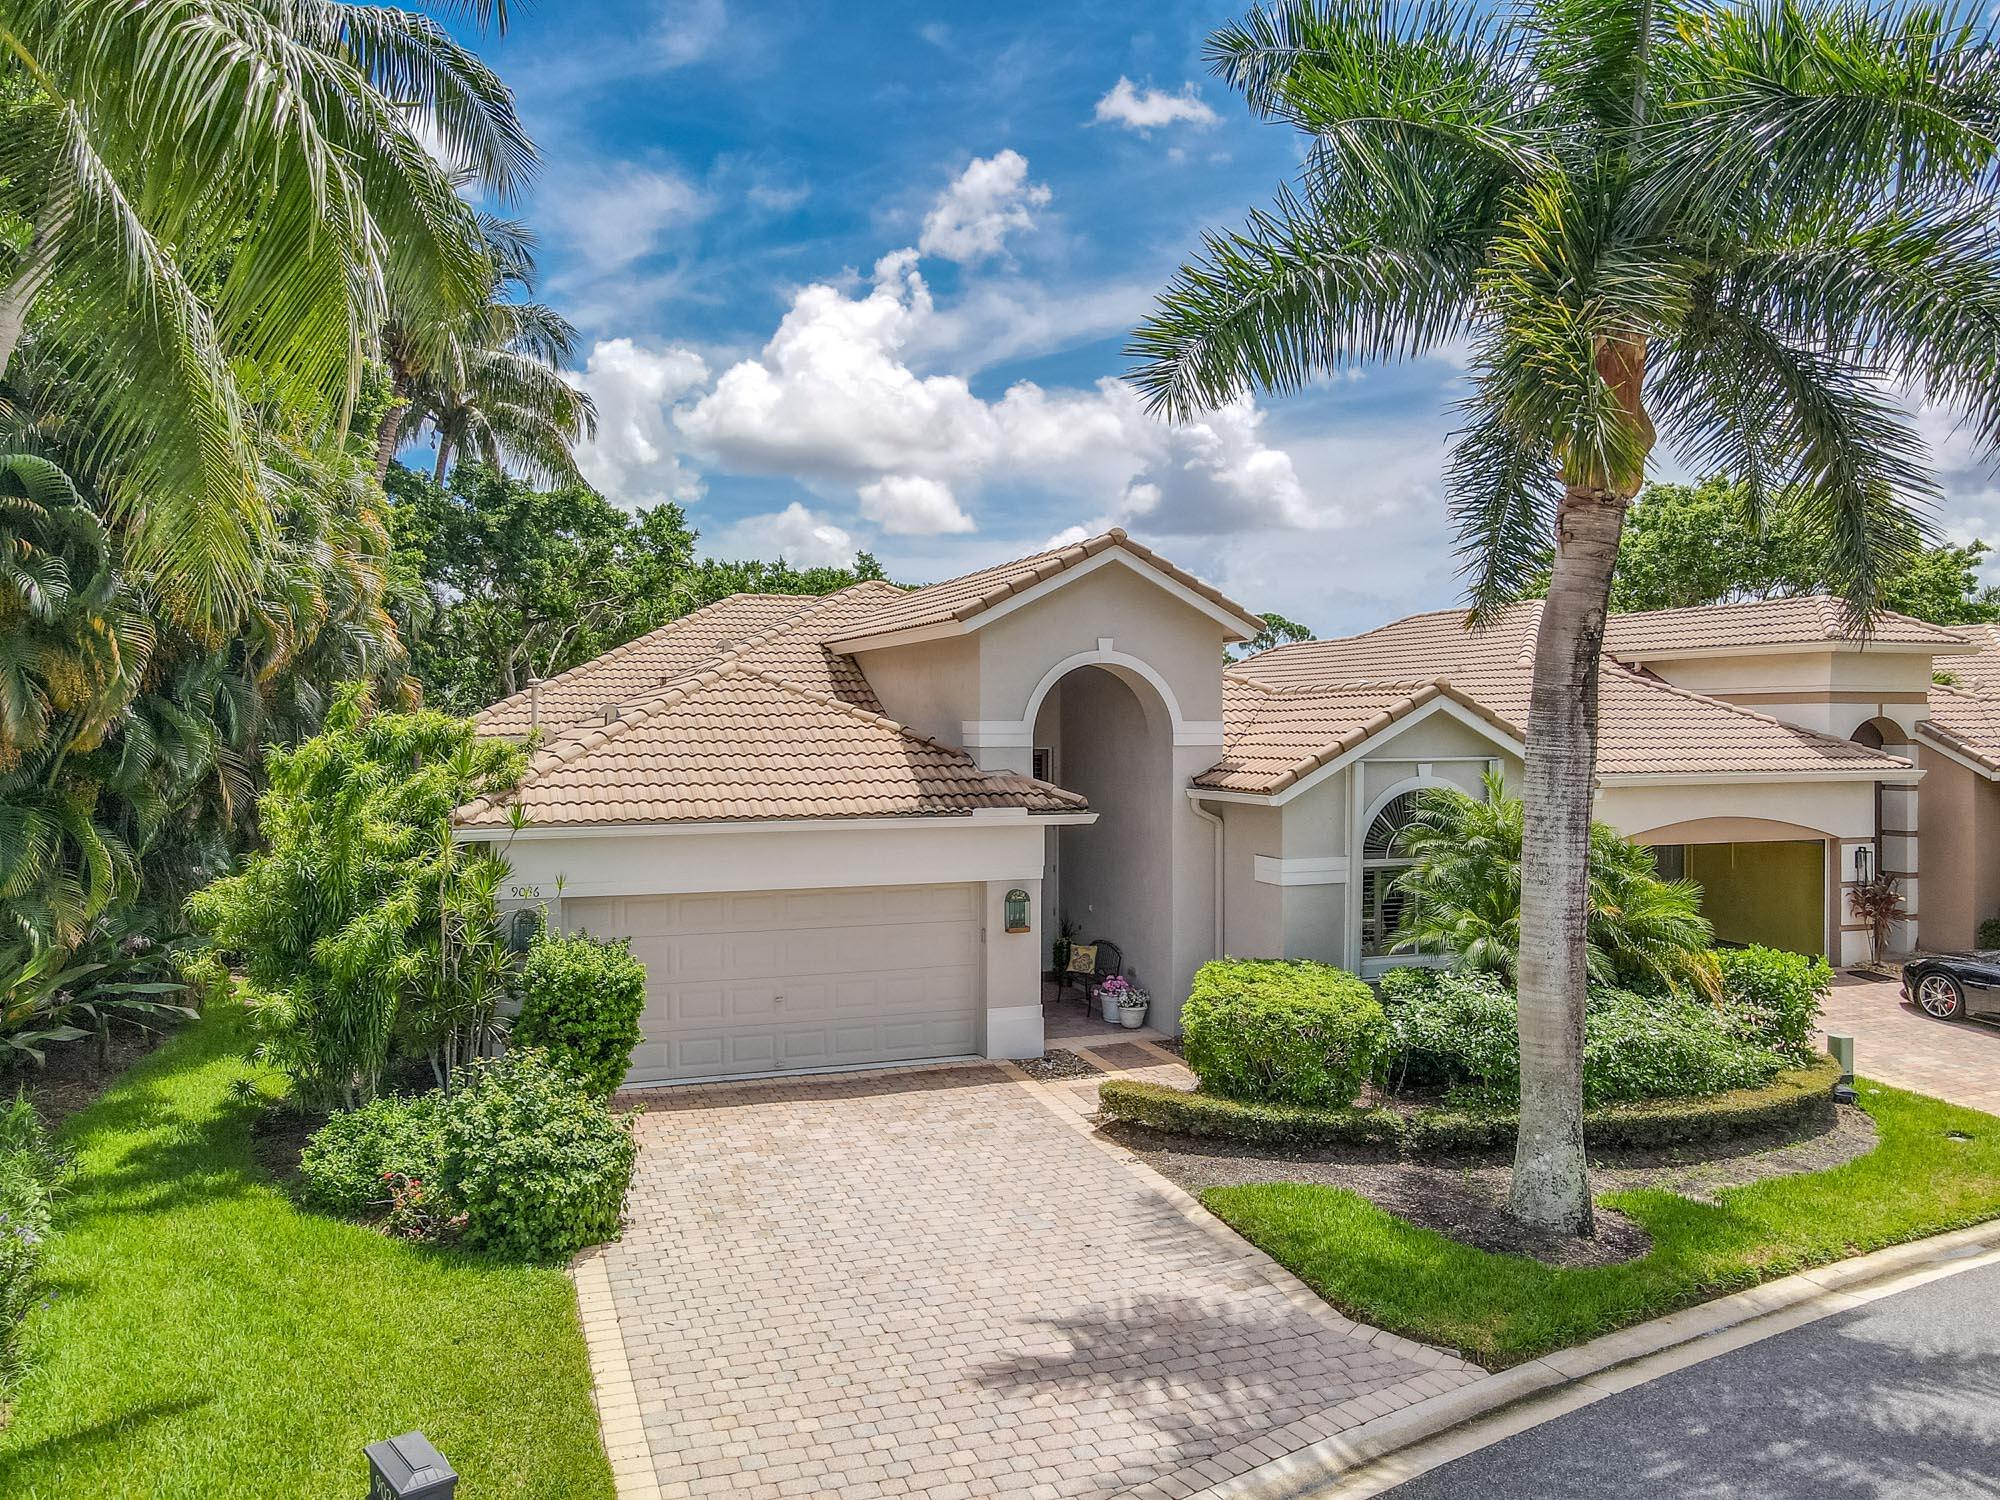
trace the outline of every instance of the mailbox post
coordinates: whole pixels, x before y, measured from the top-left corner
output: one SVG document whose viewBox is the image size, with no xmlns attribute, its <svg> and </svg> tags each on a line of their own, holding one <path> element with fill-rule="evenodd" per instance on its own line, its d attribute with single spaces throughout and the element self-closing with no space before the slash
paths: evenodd
<svg viewBox="0 0 2000 1500">
<path fill-rule="evenodd" d="M 451 1465 L 421 1432 L 412 1432 L 367 1445 L 363 1450 L 371 1471 L 368 1500 L 453 1500 L 458 1477 Z"/>
</svg>

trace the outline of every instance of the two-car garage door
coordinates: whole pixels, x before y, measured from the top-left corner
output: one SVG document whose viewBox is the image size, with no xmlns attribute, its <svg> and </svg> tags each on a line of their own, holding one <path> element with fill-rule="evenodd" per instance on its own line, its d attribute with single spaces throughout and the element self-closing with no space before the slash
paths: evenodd
<svg viewBox="0 0 2000 1500">
<path fill-rule="evenodd" d="M 982 889 L 973 885 L 877 887 L 684 895 L 569 898 L 562 903 L 563 926 L 602 937 L 626 937 L 648 973 L 648 1000 L 628 1080 L 634 1083 L 668 1082 L 969 1055 L 980 1050 Z"/>
</svg>

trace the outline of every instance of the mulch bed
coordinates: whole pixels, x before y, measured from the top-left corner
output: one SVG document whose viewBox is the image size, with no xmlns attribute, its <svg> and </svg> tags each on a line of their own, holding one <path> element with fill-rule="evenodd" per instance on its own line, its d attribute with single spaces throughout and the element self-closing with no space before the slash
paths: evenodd
<svg viewBox="0 0 2000 1500">
<path fill-rule="evenodd" d="M 1511 1161 L 1490 1156 L 1420 1162 L 1395 1157 L 1379 1148 L 1347 1147 L 1294 1151 L 1161 1134 L 1138 1126 L 1112 1124 L 1100 1127 L 1171 1180 L 1196 1195 L 1210 1187 L 1269 1182 L 1302 1182 L 1349 1190 L 1408 1221 L 1485 1251 L 1525 1255 L 1562 1268 L 1617 1264 L 1650 1251 L 1650 1236 L 1634 1221 L 1601 1205 L 1596 1212 L 1596 1236 L 1588 1241 L 1536 1231 L 1515 1221 L 1505 1210 Z M 1720 1189 L 1839 1165 L 1874 1148 L 1875 1123 L 1858 1107 L 1840 1106 L 1833 1127 L 1802 1139 L 1741 1138 L 1715 1144 L 1605 1155 L 1593 1164 L 1593 1187 L 1599 1194 L 1640 1188 L 1661 1189 L 1710 1203 Z"/>
<path fill-rule="evenodd" d="M 1050 1048 L 1043 1057 L 1021 1061 L 1016 1065 L 1036 1081 L 1052 1081 L 1091 1076 L 1102 1076 L 1099 1070 L 1073 1052 L 1059 1048 Z"/>
<path fill-rule="evenodd" d="M 167 1033 L 122 1025 L 112 1032 L 106 1058 L 101 1061 L 95 1037 L 47 1046 L 45 1066 L 36 1066 L 30 1058 L 0 1067 L 0 1087 L 8 1098 L 22 1092 L 35 1106 L 50 1130 L 96 1101 L 126 1071 L 162 1043 Z"/>
</svg>

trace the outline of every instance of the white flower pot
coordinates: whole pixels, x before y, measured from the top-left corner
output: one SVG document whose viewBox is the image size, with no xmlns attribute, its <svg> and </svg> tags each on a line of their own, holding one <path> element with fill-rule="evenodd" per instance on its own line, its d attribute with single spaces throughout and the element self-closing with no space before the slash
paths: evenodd
<svg viewBox="0 0 2000 1500">
<path fill-rule="evenodd" d="M 1149 1007 L 1145 1002 L 1137 1005 L 1121 1006 L 1117 1018 L 1120 1024 L 1127 1029 L 1138 1029 L 1144 1025 Z"/>
<path fill-rule="evenodd" d="M 1100 992 L 1098 997 L 1101 1016 L 1106 1023 L 1120 1024 L 1120 1014 L 1117 994 Z"/>
</svg>

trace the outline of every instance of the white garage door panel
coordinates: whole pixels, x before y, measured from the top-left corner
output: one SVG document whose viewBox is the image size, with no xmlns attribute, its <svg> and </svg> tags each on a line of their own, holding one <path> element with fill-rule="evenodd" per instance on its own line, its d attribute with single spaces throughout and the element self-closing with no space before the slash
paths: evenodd
<svg viewBox="0 0 2000 1500">
<path fill-rule="evenodd" d="M 633 952 L 648 969 L 648 999 L 629 1077 L 636 1083 L 967 1055 L 978 1049 L 981 898 L 975 886 L 916 886 L 678 896 L 579 898 L 564 902 L 565 925 L 603 937 L 631 936 Z"/>
</svg>

